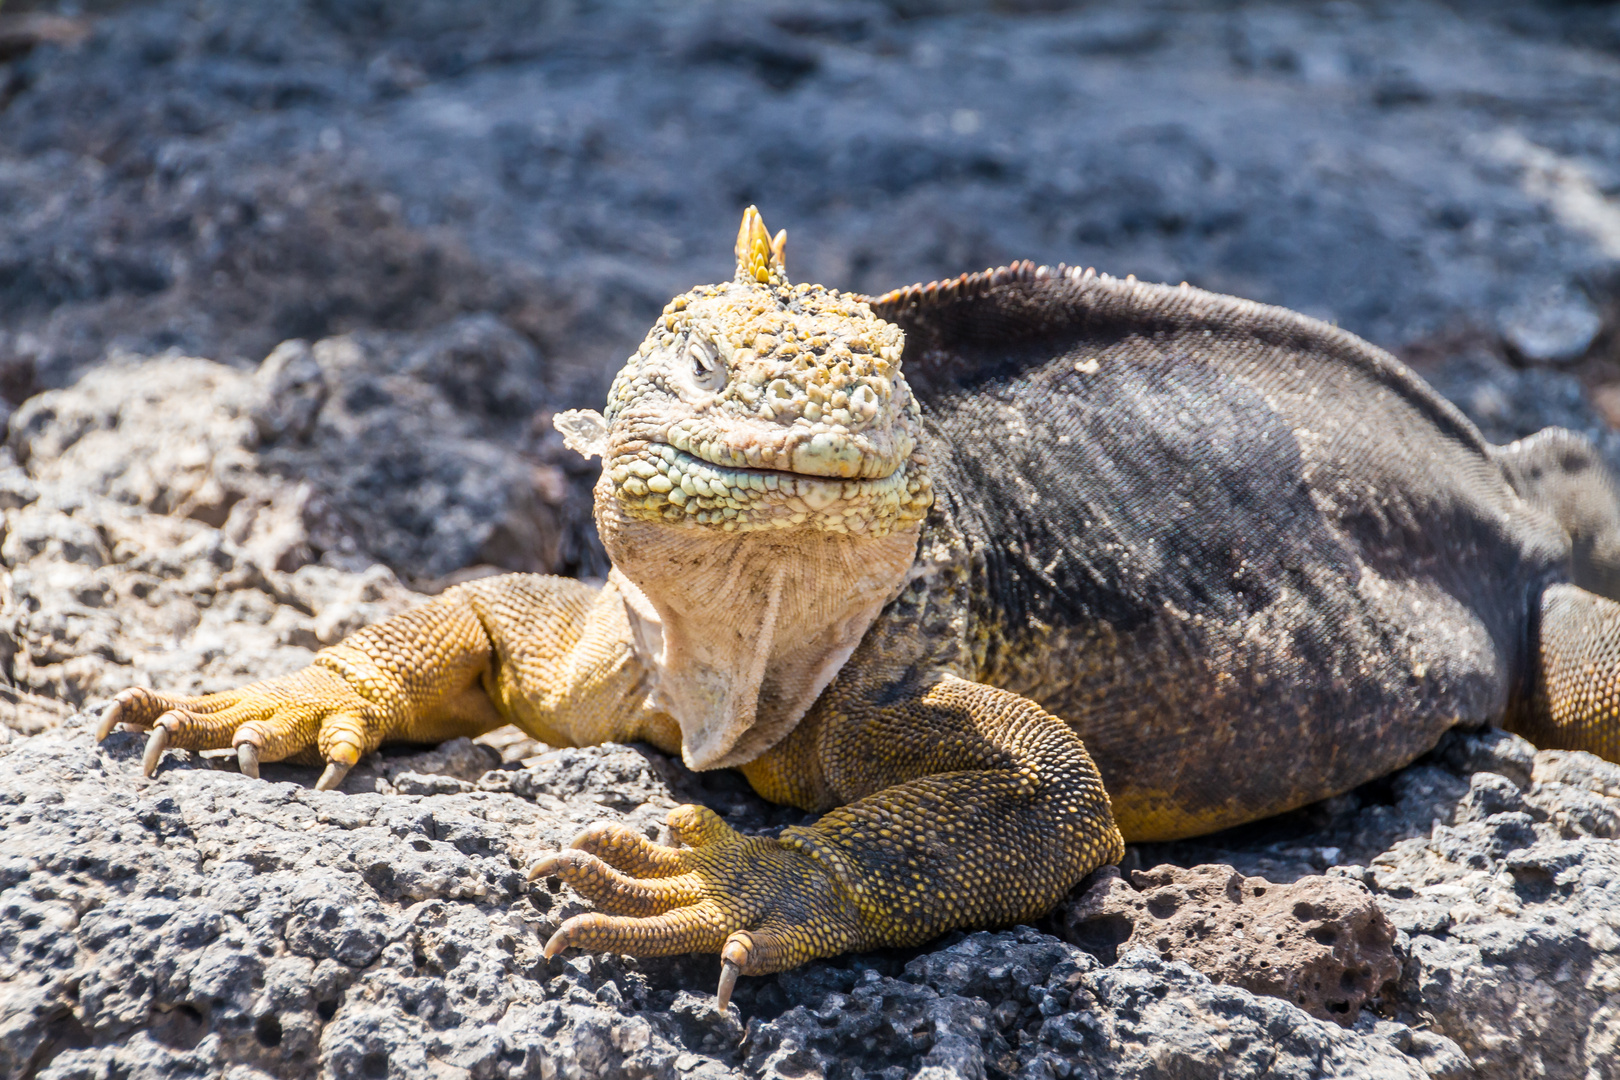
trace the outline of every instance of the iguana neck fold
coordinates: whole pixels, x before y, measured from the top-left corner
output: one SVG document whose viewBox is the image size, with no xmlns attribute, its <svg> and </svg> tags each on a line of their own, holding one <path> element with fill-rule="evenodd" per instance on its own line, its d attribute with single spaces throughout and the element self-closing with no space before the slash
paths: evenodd
<svg viewBox="0 0 1620 1080">
<path fill-rule="evenodd" d="M 844 664 L 880 611 L 897 594 L 915 555 L 919 525 L 874 540 L 807 528 L 779 533 L 724 533 L 699 527 L 683 529 L 616 517 L 611 510 L 597 515 L 615 568 L 614 582 L 625 597 L 642 662 L 655 674 L 651 705 L 673 716 L 681 727 L 683 760 L 693 769 L 729 767 L 749 762 L 786 736 Z"/>
</svg>

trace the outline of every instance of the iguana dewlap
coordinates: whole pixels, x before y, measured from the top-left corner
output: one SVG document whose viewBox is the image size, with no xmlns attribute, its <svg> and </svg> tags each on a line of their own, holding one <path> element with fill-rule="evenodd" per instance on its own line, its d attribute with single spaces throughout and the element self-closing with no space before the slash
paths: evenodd
<svg viewBox="0 0 1620 1080">
<path fill-rule="evenodd" d="M 384 740 L 434 741 L 514 723 L 551 745 L 644 739 L 701 768 L 738 765 L 761 795 L 824 814 L 775 838 L 741 836 L 700 806 L 672 813 L 673 849 L 618 826 L 597 826 L 534 870 L 566 879 L 602 909 L 567 921 L 549 944 L 648 954 L 723 952 L 722 1000 L 736 978 L 850 950 L 920 942 L 949 929 L 1038 917 L 1093 868 L 1121 858 L 1124 842 L 1203 833 L 1316 801 L 1411 762 L 1452 725 L 1502 723 L 1539 743 L 1619 758 L 1620 547 L 1620 501 L 1589 443 L 1558 430 L 1498 449 L 1396 359 L 1345 332 L 1290 312 L 1213 294 L 1023 264 L 870 299 L 787 282 L 781 247 L 750 208 L 739 237 L 736 279 L 676 297 L 614 382 L 606 410 L 558 417 L 571 446 L 603 457 L 595 517 L 615 568 L 605 588 L 529 574 L 475 580 L 322 651 L 305 672 L 198 699 L 138 690 L 121 693 L 102 720 L 150 729 L 149 773 L 167 748 L 236 748 L 245 773 L 272 759 L 325 760 L 324 788 Z"/>
</svg>

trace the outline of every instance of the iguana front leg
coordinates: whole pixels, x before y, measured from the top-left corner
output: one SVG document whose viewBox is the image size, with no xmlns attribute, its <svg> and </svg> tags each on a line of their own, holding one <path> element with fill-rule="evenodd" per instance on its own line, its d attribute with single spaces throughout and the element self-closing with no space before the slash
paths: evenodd
<svg viewBox="0 0 1620 1080">
<path fill-rule="evenodd" d="M 835 685 L 786 741 L 743 770 L 764 797 L 812 808 L 840 804 L 811 826 L 785 829 L 778 838 L 742 836 L 702 807 L 680 807 L 669 816 L 672 832 L 685 849 L 663 847 L 623 827 L 599 826 L 584 833 L 571 849 L 540 860 L 531 876 L 559 875 L 602 909 L 567 920 L 547 945 L 548 957 L 571 945 L 648 956 L 697 951 L 722 952 L 721 1006 L 739 974 L 763 974 L 846 951 L 920 943 L 952 928 L 1005 924 L 1038 917 L 1093 868 L 1122 858 L 1123 846 L 1098 772 L 1074 731 L 1025 698 L 945 674 L 931 685 L 910 691 L 840 693 Z"/>
<path fill-rule="evenodd" d="M 644 709 L 641 669 L 632 652 L 622 602 L 612 587 L 599 590 L 569 579 L 516 574 L 478 580 L 452 589 L 417 608 L 360 631 L 317 654 L 309 669 L 217 694 L 191 698 L 138 688 L 120 693 L 101 717 L 98 740 L 120 723 L 151 732 L 143 767 L 150 776 L 166 749 L 236 749 L 244 773 L 257 776 L 260 761 L 327 762 L 317 788 L 334 788 L 360 757 L 387 741 L 434 743 L 460 736 L 473 736 L 511 721 L 550 744 L 575 745 L 638 737 L 668 744 L 674 725 Z"/>
</svg>

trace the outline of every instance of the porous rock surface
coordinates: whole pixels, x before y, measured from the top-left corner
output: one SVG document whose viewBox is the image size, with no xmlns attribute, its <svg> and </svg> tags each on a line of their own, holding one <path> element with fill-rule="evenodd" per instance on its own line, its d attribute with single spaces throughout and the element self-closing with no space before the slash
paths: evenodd
<svg viewBox="0 0 1620 1080">
<path fill-rule="evenodd" d="M 495 406 L 457 405 L 508 382 L 532 382 L 533 346 L 492 321 L 466 320 L 443 331 L 400 342 L 379 333 L 281 345 L 254 371 L 190 357 L 124 358 L 90 372 L 71 389 L 37 394 L 12 416 L 0 461 L 0 503 L 8 516 L 0 552 L 9 576 L 0 606 L 10 687 L 23 696 L 14 726 L 37 730 L 39 711 L 55 715 L 138 682 L 187 690 L 292 670 L 321 646 L 410 602 L 401 575 L 431 591 L 472 569 L 552 570 L 561 559 L 562 521 L 579 512 L 560 472 L 507 443 Z"/>
<path fill-rule="evenodd" d="M 1615 998 L 1620 972 L 1620 769 L 1588 754 L 1536 750 L 1519 737 L 1494 731 L 1448 734 L 1434 752 L 1397 774 L 1300 812 L 1200 840 L 1139 846 L 1127 855 L 1126 865 L 1226 863 L 1245 876 L 1297 882 L 1320 872 L 1361 882 L 1397 930 L 1394 950 L 1403 965 L 1395 991 L 1376 1005 L 1379 1013 L 1417 1021 L 1419 1043 L 1439 1034 L 1452 1041 L 1445 1061 L 1455 1049 L 1486 1077 L 1610 1077 L 1619 1071 L 1620 1010 Z M 1052 923 L 1086 900 L 1083 886 L 1060 909 Z"/>
<path fill-rule="evenodd" d="M 1129 885 L 1112 866 L 1099 872 L 1093 886 L 1064 910 L 1063 936 L 1110 959 L 1132 949 L 1150 949 L 1165 959 L 1183 960 L 1215 980 L 1293 1002 L 1312 1015 L 1350 1026 L 1367 1003 L 1394 988 L 1402 967 L 1394 949 L 1396 931 L 1365 885 L 1340 878 L 1309 876 L 1285 885 L 1242 875 L 1227 865 L 1206 865 L 1183 869 L 1168 864 L 1131 873 Z"/>
<path fill-rule="evenodd" d="M 139 778 L 140 737 L 120 733 L 97 749 L 82 719 L 14 744 L 0 760 L 0 822 L 6 839 L 0 869 L 0 1067 L 6 1076 L 75 1077 L 194 1074 L 384 1076 L 797 1076 L 941 1070 L 929 1075 L 1175 1075 L 1220 1066 L 1231 1075 L 1422 1077 L 1422 1063 L 1383 1033 L 1343 1031 L 1278 1000 L 1222 985 L 1144 950 L 1111 966 L 1035 929 L 973 934 L 916 954 L 853 958 L 744 982 L 731 1015 L 713 1007 L 714 957 L 638 962 L 610 956 L 539 957 L 546 934 L 582 906 L 559 885 L 525 884 L 523 865 L 594 819 L 620 819 L 653 832 L 675 800 L 668 763 L 629 747 L 554 751 L 435 794 L 311 792 L 307 771 L 270 768 L 260 783 L 175 753 L 151 782 Z M 740 815 L 762 824 L 757 806 Z"/>
</svg>

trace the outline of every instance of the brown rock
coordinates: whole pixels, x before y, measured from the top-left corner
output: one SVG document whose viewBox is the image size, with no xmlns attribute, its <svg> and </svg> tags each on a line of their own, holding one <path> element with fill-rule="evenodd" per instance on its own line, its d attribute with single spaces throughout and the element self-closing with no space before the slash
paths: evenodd
<svg viewBox="0 0 1620 1080">
<path fill-rule="evenodd" d="M 1392 949 L 1396 931 L 1365 885 L 1348 879 L 1313 876 L 1285 885 L 1241 875 L 1228 865 L 1201 865 L 1188 870 L 1165 864 L 1149 871 L 1132 871 L 1129 885 L 1112 866 L 1100 872 L 1089 889 L 1060 913 L 1063 937 L 1112 964 L 1128 948 L 1147 948 L 1165 959 L 1184 961 L 1213 980 L 1292 1002 L 1314 1016 L 1350 1027 L 1362 1006 L 1399 978 L 1400 964 Z"/>
</svg>

